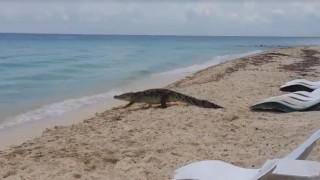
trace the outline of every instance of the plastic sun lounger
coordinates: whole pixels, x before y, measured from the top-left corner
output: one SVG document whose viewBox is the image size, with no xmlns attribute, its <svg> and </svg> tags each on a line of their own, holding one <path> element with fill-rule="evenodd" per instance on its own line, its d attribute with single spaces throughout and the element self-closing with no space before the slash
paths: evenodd
<svg viewBox="0 0 320 180">
<path fill-rule="evenodd" d="M 312 92 L 300 91 L 279 96 L 269 98 L 257 103 L 252 106 L 251 107 L 252 110 L 274 110 L 286 112 L 301 111 L 310 111 L 319 110 L 320 108 L 320 89 L 317 89 Z"/>
<path fill-rule="evenodd" d="M 315 90 L 316 89 L 320 88 L 320 82 L 314 82 L 303 79 L 297 79 L 288 82 L 281 86 L 280 89 L 282 91 L 292 92 L 299 91 L 304 91 L 311 92 Z"/>
<path fill-rule="evenodd" d="M 265 164 L 259 169 L 248 169 L 235 166 L 221 161 L 213 160 L 201 161 L 189 164 L 178 169 L 175 172 L 174 180 L 242 180 L 254 180 L 261 179 L 266 180 L 270 179 L 274 180 L 279 179 L 310 180 L 320 180 L 320 162 L 305 160 L 313 148 L 317 140 L 320 136 L 320 129 L 314 133 L 298 147 L 282 159 L 267 160 Z"/>
</svg>

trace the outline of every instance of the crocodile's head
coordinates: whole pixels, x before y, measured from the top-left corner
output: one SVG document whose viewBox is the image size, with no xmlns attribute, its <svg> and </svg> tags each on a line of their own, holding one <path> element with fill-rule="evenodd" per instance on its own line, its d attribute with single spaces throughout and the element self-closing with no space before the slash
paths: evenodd
<svg viewBox="0 0 320 180">
<path fill-rule="evenodd" d="M 128 92 L 130 93 L 126 93 L 119 95 L 115 95 L 114 98 L 115 99 L 128 101 L 132 101 L 133 99 L 134 93 L 132 92 Z"/>
</svg>

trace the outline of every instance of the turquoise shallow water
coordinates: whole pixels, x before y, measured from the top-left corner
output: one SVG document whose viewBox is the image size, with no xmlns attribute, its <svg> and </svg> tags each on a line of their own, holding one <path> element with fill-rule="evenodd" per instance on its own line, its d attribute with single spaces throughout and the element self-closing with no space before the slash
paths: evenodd
<svg viewBox="0 0 320 180">
<path fill-rule="evenodd" d="M 31 34 L 0 34 L 0 122 L 20 114 L 24 114 L 23 119 L 33 120 L 32 116 L 38 116 L 37 120 L 48 115 L 60 114 L 66 111 L 78 108 L 84 104 L 91 104 L 104 96 L 93 96 L 110 91 L 117 87 L 152 74 L 175 70 L 184 67 L 191 67 L 195 64 L 201 64 L 220 56 L 243 53 L 258 50 L 263 50 L 280 46 L 297 45 L 312 45 L 320 43 L 320 38 L 290 38 L 268 37 L 198 37 L 176 36 L 122 36 L 100 35 L 53 35 Z M 51 107 L 32 113 L 26 113 L 44 106 Z M 67 99 L 73 99 L 73 101 L 64 102 Z M 95 98 L 82 98 L 88 96 Z M 55 107 L 50 105 L 55 103 Z"/>
</svg>

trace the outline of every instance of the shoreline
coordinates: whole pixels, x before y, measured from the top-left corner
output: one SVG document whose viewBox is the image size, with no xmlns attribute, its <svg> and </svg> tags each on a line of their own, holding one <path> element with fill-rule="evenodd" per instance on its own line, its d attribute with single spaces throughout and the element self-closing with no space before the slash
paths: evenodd
<svg viewBox="0 0 320 180">
<path fill-rule="evenodd" d="M 126 102 L 115 100 L 111 98 L 105 100 L 105 102 L 97 102 L 65 113 L 61 115 L 50 117 L 38 120 L 22 122 L 22 124 L 15 124 L 12 126 L 4 126 L 0 131 L 0 151 L 15 145 L 18 145 L 37 136 L 41 135 L 42 132 L 48 128 L 51 128 L 55 126 L 65 126 L 80 123 L 84 120 L 94 116 L 96 113 L 100 113 L 104 111 L 109 110 L 115 106 L 124 105 Z M 108 91 L 104 94 L 111 92 L 121 92 L 125 89 L 131 91 L 136 91 L 153 88 L 162 88 L 182 79 L 186 78 L 194 73 L 205 69 L 209 67 L 218 65 L 224 62 L 231 61 L 235 59 L 264 52 L 255 50 L 244 53 L 219 56 L 213 58 L 200 64 L 193 65 L 159 73 L 156 73 L 146 77 L 141 78 L 130 83 L 112 90 Z M 15 117 L 23 116 L 36 110 L 32 110 L 28 112 L 14 116 Z M 94 97 L 95 95 L 87 97 Z M 8 123 L 8 120 L 4 121 Z M 0 125 L 3 125 L 3 121 Z"/>
<path fill-rule="evenodd" d="M 180 104 L 171 104 L 167 109 L 155 108 L 144 109 L 142 104 L 135 104 L 126 109 L 104 111 L 80 123 L 69 126 L 57 126 L 47 129 L 39 136 L 22 144 L 0 152 L 0 177 L 12 179 L 22 178 L 29 179 L 73 179 L 77 178 L 92 179 L 171 179 L 175 169 L 192 162 L 208 159 L 221 160 L 242 167 L 259 167 L 268 159 L 282 157 L 293 149 L 314 131 L 320 127 L 319 111 L 286 113 L 252 112 L 249 108 L 254 102 L 283 93 L 279 91 L 279 86 L 287 81 L 303 77 L 310 80 L 318 80 L 320 71 L 320 46 L 296 46 L 271 50 L 221 63 L 197 72 L 166 87 L 168 88 L 200 99 L 204 99 L 225 107 L 225 109 L 210 109 Z M 319 156 L 320 149 L 317 145 L 308 159 L 320 161 Z M 311 57 L 318 61 L 307 61 Z"/>
</svg>

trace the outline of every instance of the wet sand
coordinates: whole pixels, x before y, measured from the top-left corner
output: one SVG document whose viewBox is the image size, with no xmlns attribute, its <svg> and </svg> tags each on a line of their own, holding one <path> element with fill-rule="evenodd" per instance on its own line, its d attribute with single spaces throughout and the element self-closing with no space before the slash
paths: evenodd
<svg viewBox="0 0 320 180">
<path fill-rule="evenodd" d="M 320 47 L 315 45 L 310 47 L 294 47 L 271 50 L 258 54 L 223 63 L 198 72 L 168 86 L 167 88 L 201 99 L 205 99 L 225 107 L 225 109 L 206 109 L 180 103 L 171 104 L 167 109 L 155 108 L 145 109 L 143 104 L 136 104 L 127 109 L 109 110 L 101 113 L 78 124 L 69 126 L 58 126 L 48 129 L 41 135 L 20 145 L 0 152 L 0 178 L 13 179 L 138 179 L 168 179 L 172 177 L 175 169 L 192 162 L 207 159 L 222 160 L 242 167 L 260 167 L 266 159 L 282 157 L 293 149 L 314 131 L 320 127 L 320 112 L 273 113 L 269 112 L 253 112 L 248 108 L 254 103 L 265 98 L 282 94 L 279 90 L 279 86 L 289 80 L 300 78 L 319 81 L 320 65 Z M 320 161 L 318 145 L 308 159 Z"/>
</svg>

